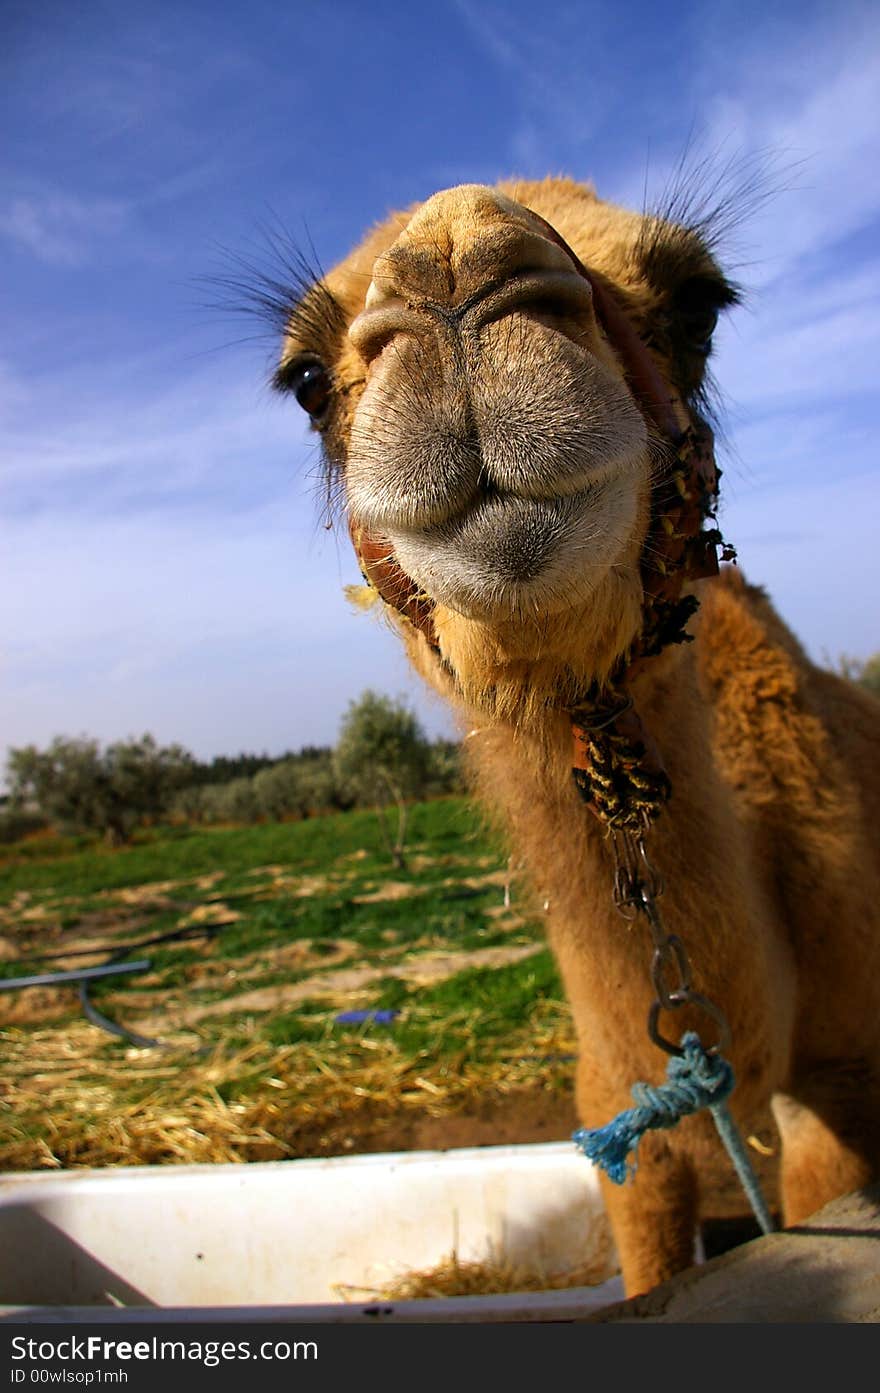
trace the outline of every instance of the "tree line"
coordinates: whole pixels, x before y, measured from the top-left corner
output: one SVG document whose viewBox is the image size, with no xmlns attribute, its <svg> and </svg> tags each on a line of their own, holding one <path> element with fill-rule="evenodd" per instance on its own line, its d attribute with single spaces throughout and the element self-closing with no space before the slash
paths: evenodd
<svg viewBox="0 0 880 1393">
<path fill-rule="evenodd" d="M 310 746 L 276 757 L 246 754 L 201 762 L 179 744 L 160 746 L 151 734 L 105 745 L 90 737 L 56 737 L 45 750 L 32 745 L 10 750 L 7 762 L 8 796 L 0 813 L 0 840 L 10 841 L 47 824 L 60 832 L 101 834 L 111 845 L 124 845 L 138 826 L 166 821 L 206 824 L 302 818 L 359 806 L 376 807 L 388 851 L 397 864 L 402 864 L 407 802 L 414 799 L 461 791 L 463 784 L 458 744 L 443 739 L 429 741 L 415 715 L 404 702 L 367 690 L 351 704 L 342 720 L 335 748 Z"/>
<path fill-rule="evenodd" d="M 458 744 L 444 740 L 429 741 L 413 712 L 404 702 L 367 690 L 345 712 L 335 747 L 307 746 L 277 757 L 244 753 L 201 762 L 179 744 L 160 746 L 150 734 L 102 746 L 95 738 L 58 736 L 44 751 L 33 745 L 10 750 L 7 763 L 8 796 L 0 801 L 0 842 L 10 842 L 46 825 L 61 831 L 100 834 L 112 845 L 124 844 L 138 826 L 168 820 L 204 824 L 302 818 L 364 805 L 376 807 L 388 853 L 401 866 L 409 800 L 464 790 L 464 780 Z M 880 652 L 863 661 L 843 656 L 831 667 L 880 698 L 880 656 Z"/>
</svg>

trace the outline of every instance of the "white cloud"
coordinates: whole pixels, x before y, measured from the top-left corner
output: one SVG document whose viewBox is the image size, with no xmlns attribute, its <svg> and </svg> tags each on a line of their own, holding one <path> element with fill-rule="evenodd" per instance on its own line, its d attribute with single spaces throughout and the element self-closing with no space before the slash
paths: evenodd
<svg viewBox="0 0 880 1393">
<path fill-rule="evenodd" d="M 817 662 L 845 653 L 863 657 L 880 650 L 880 620 L 875 599 L 880 591 L 880 554 L 874 541 L 880 496 L 876 475 L 864 474 L 840 484 L 831 461 L 824 478 L 805 483 L 794 468 L 770 490 L 740 488 L 726 506 L 722 516 L 724 534 L 738 547 L 740 563 L 748 580 L 766 587 L 779 610 Z"/>
<path fill-rule="evenodd" d="M 408 693 L 433 732 L 449 729 L 449 717 L 425 695 L 407 669 L 397 639 L 370 616 L 350 610 L 342 588 L 360 577 L 346 537 L 302 535 L 288 513 L 266 508 L 223 528 L 166 513 L 144 513 L 121 522 L 110 518 L 41 516 L 0 533 L 0 547 L 17 586 L 0 590 L 2 705 L 0 727 L 7 744 L 46 743 L 56 733 L 92 732 L 107 740 L 150 729 L 163 741 L 180 740 L 202 756 L 244 746 L 281 750 L 331 740 L 344 708 L 366 685 Z"/>
<path fill-rule="evenodd" d="M 735 312 L 734 322 L 719 335 L 718 351 L 713 366 L 726 394 L 739 406 L 753 413 L 800 402 L 812 413 L 817 403 L 841 402 L 857 394 L 876 394 L 876 364 L 880 355 L 880 326 L 869 302 L 858 307 L 810 315 L 809 297 L 805 293 L 800 299 L 788 297 L 757 307 L 754 315 Z"/>
<path fill-rule="evenodd" d="M 95 252 L 94 244 L 102 238 L 117 236 L 125 229 L 129 218 L 130 207 L 121 200 L 98 197 L 86 199 L 59 192 L 44 192 L 40 194 L 13 196 L 0 208 L 0 234 L 28 250 L 40 260 L 51 265 L 70 267 L 81 265 Z"/>
<path fill-rule="evenodd" d="M 0 475 L 7 509 L 63 511 L 69 520 L 72 509 L 112 513 L 153 506 L 164 499 L 169 510 L 190 504 L 207 512 L 258 506 L 265 495 L 305 486 L 318 465 L 314 438 L 305 439 L 296 405 L 271 398 L 260 382 L 253 360 L 230 354 L 202 356 L 194 368 L 178 347 L 166 346 L 165 381 L 156 379 L 155 362 L 144 364 L 136 354 L 121 354 L 110 369 L 72 360 L 26 382 L 9 373 L 6 393 L 0 376 L 0 407 L 6 397 L 8 423 L 0 441 Z"/>
<path fill-rule="evenodd" d="M 868 9 L 833 5 L 814 24 L 787 27 L 783 54 L 760 28 L 755 38 L 746 31 L 738 44 L 729 31 L 704 38 L 704 60 L 697 69 L 714 76 L 706 105 L 706 147 L 735 147 L 747 153 L 766 152 L 788 189 L 767 201 L 747 230 L 748 240 L 763 250 L 750 275 L 753 284 L 782 273 L 798 260 L 812 259 L 880 216 L 880 186 L 875 176 L 880 148 L 880 27 Z"/>
</svg>

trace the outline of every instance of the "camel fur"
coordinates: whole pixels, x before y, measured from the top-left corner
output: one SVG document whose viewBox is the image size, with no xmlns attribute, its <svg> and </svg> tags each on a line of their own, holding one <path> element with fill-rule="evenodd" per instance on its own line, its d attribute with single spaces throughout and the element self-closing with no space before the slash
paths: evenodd
<svg viewBox="0 0 880 1393">
<path fill-rule="evenodd" d="M 432 604 L 433 639 L 387 606 L 415 668 L 460 714 L 479 797 L 499 816 L 546 909 L 547 934 L 560 966 L 578 1035 L 577 1105 L 584 1126 L 600 1126 L 629 1104 L 634 1081 L 661 1082 L 667 1059 L 648 1038 L 650 942 L 643 924 L 625 924 L 612 904 L 613 856 L 607 831 L 583 804 L 572 782 L 569 704 L 607 681 L 640 636 L 643 598 L 640 559 L 648 527 L 651 483 L 662 446 L 636 402 L 615 349 L 602 332 L 583 280 L 534 214 L 548 222 L 620 305 L 694 419 L 699 419 L 713 317 L 737 300 L 702 229 L 617 208 L 567 179 L 449 189 L 375 227 L 352 254 L 291 304 L 277 381 L 308 409 L 351 519 L 379 538 Z M 650 857 L 664 879 L 663 921 L 686 945 L 697 989 L 723 1009 L 732 1030 L 733 1114 L 746 1135 L 772 1104 L 781 1143 L 779 1191 L 784 1223 L 798 1223 L 830 1199 L 876 1177 L 880 1158 L 880 889 L 876 829 L 880 824 L 879 705 L 855 686 L 813 666 L 761 591 L 727 566 L 719 577 L 694 583 L 701 607 L 689 626 L 694 641 L 668 647 L 631 679 L 634 703 L 665 760 L 673 797 L 649 833 Z M 636 1178 L 621 1187 L 602 1182 L 628 1293 L 644 1291 L 692 1262 L 695 1226 L 726 1160 L 705 1112 L 641 1141 Z M 665 1030 L 706 1029 L 707 1021 L 686 1007 Z"/>
</svg>

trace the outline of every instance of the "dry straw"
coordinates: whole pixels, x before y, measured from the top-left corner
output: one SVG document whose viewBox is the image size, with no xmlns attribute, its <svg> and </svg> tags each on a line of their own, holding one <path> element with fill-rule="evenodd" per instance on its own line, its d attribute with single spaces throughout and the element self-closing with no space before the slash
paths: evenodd
<svg viewBox="0 0 880 1393">
<path fill-rule="evenodd" d="M 503 1056 L 476 1062 L 478 1051 L 465 1048 L 461 1059 L 438 1060 L 425 1053 L 412 1058 L 398 1049 L 392 1037 L 372 1038 L 366 1033 L 278 1047 L 259 1039 L 234 1050 L 220 1045 L 203 1055 L 192 1035 L 161 1051 L 128 1049 L 108 1040 L 85 1021 L 35 1029 L 9 1028 L 0 1033 L 4 1080 L 0 1086 L 0 1171 L 69 1167 L 254 1161 L 359 1150 L 359 1131 L 393 1117 L 449 1116 L 479 1100 L 492 1101 L 525 1090 L 568 1088 L 571 1065 L 553 1060 L 572 1051 L 569 1018 L 559 1003 L 540 1001 L 527 1028 L 512 1038 Z"/>
<path fill-rule="evenodd" d="M 614 1269 L 611 1231 L 606 1229 L 589 1264 L 562 1272 L 549 1272 L 542 1268 L 515 1262 L 501 1255 L 491 1255 L 481 1260 L 462 1261 L 454 1251 L 432 1268 L 404 1273 L 375 1288 L 363 1288 L 341 1285 L 334 1289 L 344 1301 L 359 1302 L 366 1300 L 399 1301 L 538 1291 L 561 1290 L 597 1285 L 607 1279 Z"/>
</svg>

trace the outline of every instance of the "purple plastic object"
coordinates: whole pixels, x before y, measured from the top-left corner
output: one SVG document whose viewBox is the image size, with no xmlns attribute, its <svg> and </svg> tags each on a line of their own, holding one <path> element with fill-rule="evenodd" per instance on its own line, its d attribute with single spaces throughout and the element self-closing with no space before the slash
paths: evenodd
<svg viewBox="0 0 880 1393">
<path fill-rule="evenodd" d="M 335 1018 L 335 1024 L 360 1024 L 368 1022 L 379 1024 L 390 1024 L 401 1012 L 391 1009 L 368 1010 L 353 1010 L 340 1013 Z"/>
</svg>

